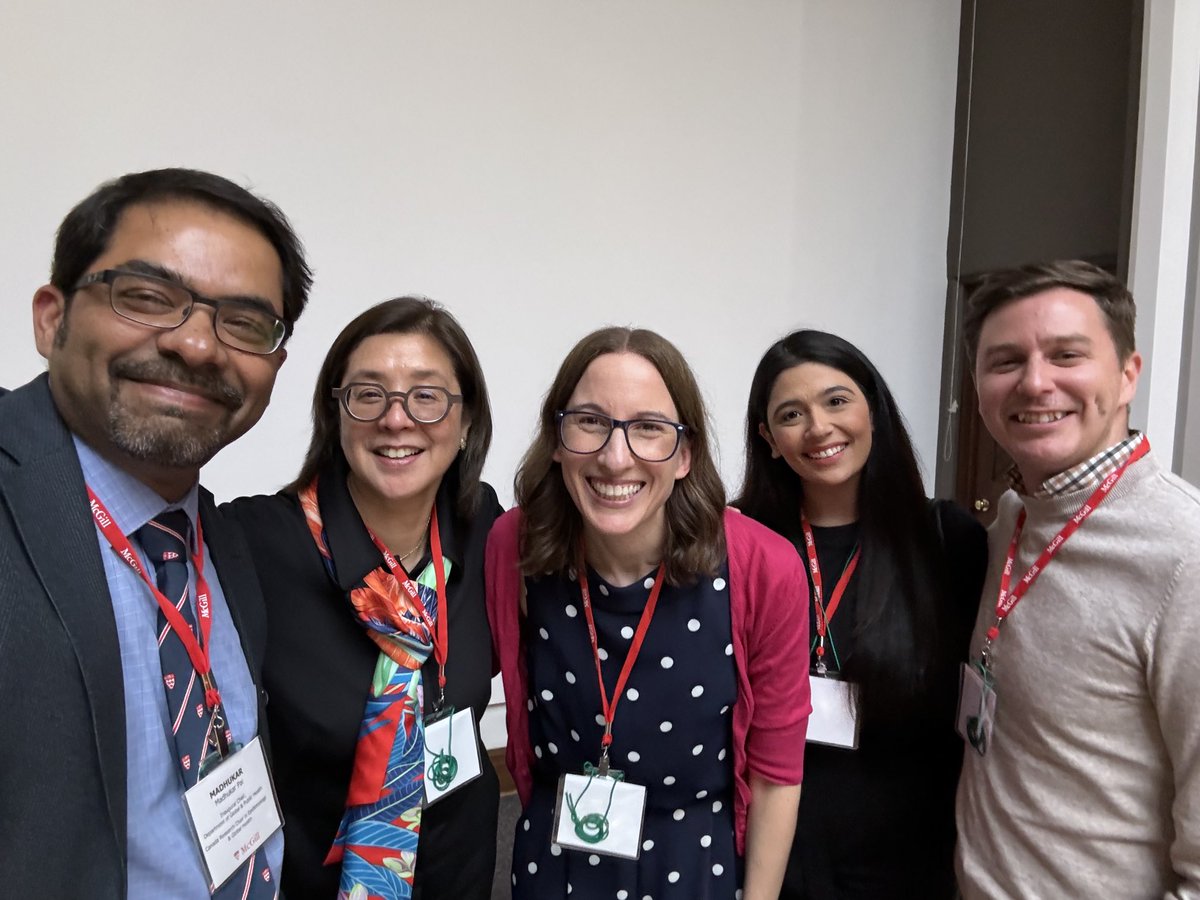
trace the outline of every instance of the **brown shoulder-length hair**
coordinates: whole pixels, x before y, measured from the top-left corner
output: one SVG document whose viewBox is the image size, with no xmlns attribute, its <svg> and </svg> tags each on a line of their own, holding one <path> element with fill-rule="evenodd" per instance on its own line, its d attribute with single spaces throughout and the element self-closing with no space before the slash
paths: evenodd
<svg viewBox="0 0 1200 900">
<path fill-rule="evenodd" d="M 301 470 L 285 491 L 296 492 L 309 484 L 320 471 L 340 459 L 344 461 L 340 440 L 340 402 L 331 394 L 334 388 L 341 387 L 349 357 L 366 338 L 382 334 L 424 334 L 437 341 L 449 356 L 462 394 L 463 414 L 470 423 L 465 445 L 444 477 L 457 484 L 456 506 L 460 516 L 467 519 L 477 511 L 480 495 L 480 477 L 492 437 L 492 420 L 487 390 L 479 360 L 473 346 L 455 317 L 440 304 L 426 298 L 406 296 L 385 301 L 363 312 L 346 326 L 334 341 L 319 372 L 312 405 L 313 434 Z"/>
<path fill-rule="evenodd" d="M 675 346 L 652 330 L 610 327 L 595 331 L 578 342 L 564 360 L 544 400 L 534 441 L 523 457 L 515 478 L 515 499 L 523 514 L 520 538 L 520 566 L 525 575 L 565 574 L 572 563 L 582 529 L 581 517 L 564 484 L 559 463 L 552 459 L 559 442 L 556 413 L 563 409 L 591 362 L 608 353 L 633 352 L 650 362 L 661 375 L 678 412 L 691 453 L 691 471 L 676 483 L 665 504 L 666 544 L 663 557 L 666 581 L 675 585 L 693 582 L 700 575 L 714 575 L 725 555 L 723 520 L 725 493 L 710 447 L 711 426 L 697 382 L 684 357 Z"/>
</svg>

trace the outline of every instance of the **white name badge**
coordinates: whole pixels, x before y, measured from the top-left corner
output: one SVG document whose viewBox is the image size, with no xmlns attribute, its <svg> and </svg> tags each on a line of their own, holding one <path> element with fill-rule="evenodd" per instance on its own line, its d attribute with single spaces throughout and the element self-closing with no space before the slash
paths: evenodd
<svg viewBox="0 0 1200 900">
<path fill-rule="evenodd" d="M 960 674 L 960 686 L 959 703 L 956 718 L 956 731 L 980 756 L 986 755 L 991 739 L 997 698 L 990 676 L 985 676 L 975 664 L 962 663 Z"/>
<path fill-rule="evenodd" d="M 450 713 L 432 722 L 426 721 L 424 757 L 425 763 L 425 805 L 428 806 L 480 776 L 482 769 L 473 710 L 468 708 L 461 711 Z"/>
<path fill-rule="evenodd" d="M 560 779 L 551 841 L 570 850 L 635 859 L 639 858 L 646 798 L 646 787 L 606 776 L 579 774 L 565 774 Z"/>
<path fill-rule="evenodd" d="M 810 676 L 811 699 L 813 710 L 808 722 L 806 741 L 819 744 L 854 750 L 858 747 L 860 725 L 856 702 L 857 685 L 834 677 L 814 675 Z"/>
<path fill-rule="evenodd" d="M 257 736 L 238 752 L 228 757 L 183 795 L 211 883 L 218 887 L 225 883 L 249 857 L 263 845 L 282 825 L 281 815 L 261 741 Z"/>
</svg>

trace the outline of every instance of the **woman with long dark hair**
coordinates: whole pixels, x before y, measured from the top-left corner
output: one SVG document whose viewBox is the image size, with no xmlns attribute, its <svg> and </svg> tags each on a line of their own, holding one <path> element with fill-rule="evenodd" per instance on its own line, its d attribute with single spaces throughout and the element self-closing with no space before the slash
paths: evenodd
<svg viewBox="0 0 1200 900">
<path fill-rule="evenodd" d="M 489 898 L 494 868 L 498 781 L 478 738 L 477 724 L 490 698 L 490 637 L 482 594 L 485 538 L 500 509 L 495 492 L 479 479 L 493 432 L 487 392 L 477 355 L 460 325 L 446 309 L 424 298 L 404 297 L 380 303 L 359 315 L 334 340 L 320 371 L 313 401 L 313 437 L 300 472 L 291 484 L 276 495 L 241 498 L 223 508 L 245 527 L 268 607 L 269 633 L 264 667 L 276 784 L 286 826 L 282 892 L 290 899 Z"/>
<path fill-rule="evenodd" d="M 789 543 L 724 505 L 724 491 L 710 451 L 710 426 L 696 381 L 678 349 L 652 331 L 608 327 L 583 338 L 564 360 L 543 404 L 537 433 L 517 472 L 517 508 L 497 520 L 486 549 L 488 609 L 505 690 L 508 731 L 507 759 L 524 808 L 515 836 L 511 883 L 516 900 L 564 897 L 580 900 L 667 897 L 775 900 L 781 881 L 799 794 L 805 724 L 809 713 L 803 566 Z"/>
<path fill-rule="evenodd" d="M 836 335 L 806 329 L 788 335 L 765 352 L 752 381 L 746 421 L 746 468 L 741 495 L 733 505 L 790 539 L 809 560 L 814 712 L 806 755 L 804 791 L 782 897 L 809 900 L 875 900 L 953 897 L 954 795 L 963 750 L 953 728 L 959 664 L 965 657 L 986 566 L 986 536 L 981 526 L 953 503 L 927 500 L 918 464 L 902 417 L 882 376 L 859 349 Z"/>
</svg>

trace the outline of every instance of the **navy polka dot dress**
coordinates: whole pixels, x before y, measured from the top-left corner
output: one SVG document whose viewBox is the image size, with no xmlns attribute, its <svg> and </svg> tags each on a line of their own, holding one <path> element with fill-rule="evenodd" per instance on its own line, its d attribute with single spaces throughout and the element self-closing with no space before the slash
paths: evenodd
<svg viewBox="0 0 1200 900">
<path fill-rule="evenodd" d="M 641 858 L 629 860 L 559 847 L 550 841 L 558 781 L 562 773 L 581 773 L 585 762 L 598 763 L 603 720 L 594 661 L 578 583 L 549 578 L 527 579 L 526 661 L 529 680 L 530 734 L 535 756 L 533 796 L 517 825 L 512 870 L 513 897 L 519 900 L 570 897 L 574 900 L 660 900 L 664 898 L 741 898 L 742 862 L 736 855 L 733 835 L 732 708 L 737 695 L 727 578 L 724 567 L 718 575 L 681 588 L 664 585 L 649 630 L 617 708 L 610 759 L 611 767 L 623 770 L 627 781 L 647 787 Z M 653 573 L 626 588 L 609 585 L 589 569 L 588 578 L 605 686 L 610 699 L 653 583 Z"/>
</svg>

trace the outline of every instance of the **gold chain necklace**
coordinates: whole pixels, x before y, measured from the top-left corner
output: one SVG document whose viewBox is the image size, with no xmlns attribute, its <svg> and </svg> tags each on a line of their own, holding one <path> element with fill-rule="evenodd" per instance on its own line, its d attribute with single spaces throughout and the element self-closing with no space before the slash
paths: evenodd
<svg viewBox="0 0 1200 900">
<path fill-rule="evenodd" d="M 418 542 L 408 551 L 404 554 L 397 557 L 401 562 L 407 559 L 418 550 L 422 548 L 425 544 L 432 513 L 430 513 L 423 528 Z"/>
</svg>

